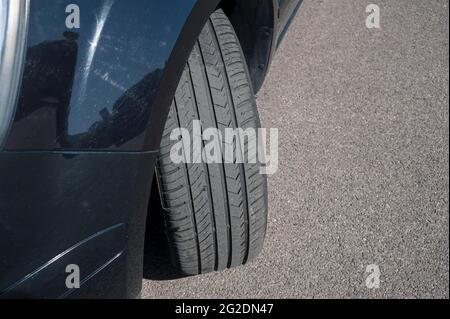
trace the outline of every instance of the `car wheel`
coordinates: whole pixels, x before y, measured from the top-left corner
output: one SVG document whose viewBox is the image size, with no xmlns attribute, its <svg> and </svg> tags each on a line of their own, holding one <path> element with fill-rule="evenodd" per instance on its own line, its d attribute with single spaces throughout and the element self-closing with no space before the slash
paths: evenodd
<svg viewBox="0 0 450 319">
<path fill-rule="evenodd" d="M 230 22 L 221 10 L 216 10 L 209 19 L 196 42 L 180 80 L 169 114 L 161 143 L 156 172 L 163 210 L 167 237 L 171 256 L 175 265 L 183 275 L 195 275 L 242 265 L 254 259 L 262 249 L 267 226 L 267 185 L 265 176 L 260 174 L 260 163 L 174 163 L 170 154 L 175 144 L 181 142 L 170 138 L 176 128 L 185 128 L 192 135 L 194 131 L 194 120 L 201 121 L 201 129 L 216 128 L 224 134 L 226 128 L 258 129 L 260 125 L 255 99 L 246 63 L 237 37 Z M 183 152 L 188 153 L 189 142 L 184 144 Z M 243 142 L 246 155 L 250 143 Z M 240 146 L 237 138 L 235 148 Z"/>
</svg>

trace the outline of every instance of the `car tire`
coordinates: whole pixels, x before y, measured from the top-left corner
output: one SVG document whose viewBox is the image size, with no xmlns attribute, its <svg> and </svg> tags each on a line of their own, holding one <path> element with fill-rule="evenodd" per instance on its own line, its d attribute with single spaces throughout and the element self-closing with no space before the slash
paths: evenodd
<svg viewBox="0 0 450 319">
<path fill-rule="evenodd" d="M 178 141 L 171 140 L 171 134 L 178 128 L 186 128 L 192 136 L 194 119 L 201 121 L 202 131 L 206 128 L 218 128 L 223 134 L 226 128 L 258 129 L 260 125 L 255 98 L 246 62 L 237 37 L 230 22 L 224 13 L 219 9 L 212 14 L 196 42 L 182 75 L 172 103 L 161 142 L 156 171 L 170 253 L 173 262 L 182 275 L 191 276 L 221 270 L 245 264 L 255 258 L 262 249 L 267 225 L 267 186 L 266 177 L 260 174 L 260 163 L 238 163 L 201 163 L 193 164 L 172 162 L 170 154 L 172 149 Z M 248 152 L 248 143 L 244 142 L 244 151 Z M 234 143 L 239 144 L 239 138 Z"/>
</svg>

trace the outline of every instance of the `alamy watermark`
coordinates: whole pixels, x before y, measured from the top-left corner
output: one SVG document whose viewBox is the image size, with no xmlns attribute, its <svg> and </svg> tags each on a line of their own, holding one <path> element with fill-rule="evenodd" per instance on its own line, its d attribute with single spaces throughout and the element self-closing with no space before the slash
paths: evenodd
<svg viewBox="0 0 450 319">
<path fill-rule="evenodd" d="M 369 4 L 366 8 L 366 13 L 370 14 L 366 17 L 366 26 L 368 29 L 372 29 L 377 28 L 375 29 L 380 29 L 380 9 L 378 5 L 374 4 Z"/>
<path fill-rule="evenodd" d="M 68 14 L 65 21 L 66 27 L 66 28 L 71 29 L 80 29 L 80 9 L 78 5 L 76 4 L 71 4 L 67 5 L 65 13 L 69 13 Z"/>
<path fill-rule="evenodd" d="M 370 273 L 367 277 L 365 282 L 368 289 L 379 289 L 380 287 L 380 278 L 381 274 L 379 266 L 375 264 L 371 264 L 366 267 L 366 273 Z"/>
<path fill-rule="evenodd" d="M 74 264 L 70 264 L 69 266 L 68 264 L 65 270 L 68 275 L 65 282 L 67 288 L 70 289 L 79 289 L 80 287 L 80 269 L 78 265 Z"/>
<path fill-rule="evenodd" d="M 223 130 L 216 128 L 210 128 L 202 129 L 201 121 L 195 119 L 192 124 L 192 131 L 185 128 L 177 128 L 172 131 L 170 136 L 170 140 L 175 142 L 170 151 L 170 159 L 175 164 L 198 164 L 202 163 L 213 164 L 217 164 L 221 163 L 228 164 L 260 164 L 259 174 L 268 175 L 275 174 L 278 169 L 278 129 L 273 128 L 269 129 L 261 128 L 257 129 L 251 128 L 244 129 L 240 128 L 226 128 Z M 270 136 L 269 140 L 266 138 Z"/>
</svg>

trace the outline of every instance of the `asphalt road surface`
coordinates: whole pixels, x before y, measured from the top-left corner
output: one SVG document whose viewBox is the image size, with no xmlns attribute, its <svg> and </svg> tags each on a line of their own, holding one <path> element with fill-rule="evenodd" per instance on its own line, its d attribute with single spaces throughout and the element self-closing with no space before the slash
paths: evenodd
<svg viewBox="0 0 450 319">
<path fill-rule="evenodd" d="M 267 128 L 279 128 L 280 160 L 278 172 L 269 178 L 269 225 L 265 249 L 255 263 L 236 269 L 192 278 L 172 280 L 165 273 L 169 268 L 155 256 L 143 286 L 143 298 L 350 298 L 355 297 L 384 298 L 449 297 L 449 147 L 449 59 L 449 0 L 370 0 L 305 0 L 272 64 L 272 68 L 258 99 L 263 126 Z M 365 8 L 371 2 L 379 5 L 381 12 L 381 29 L 367 29 Z M 380 271 L 380 288 L 368 289 L 366 285 L 366 266 L 376 264 Z"/>
</svg>

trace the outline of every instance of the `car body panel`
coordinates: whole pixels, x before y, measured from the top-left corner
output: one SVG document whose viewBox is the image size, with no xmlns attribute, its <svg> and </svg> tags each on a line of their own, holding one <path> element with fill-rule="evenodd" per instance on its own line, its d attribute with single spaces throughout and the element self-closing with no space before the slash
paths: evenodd
<svg viewBox="0 0 450 319">
<path fill-rule="evenodd" d="M 152 180 L 160 140 L 171 101 L 191 49 L 207 19 L 219 4 L 219 0 L 150 1 L 146 0 L 32 0 L 30 6 L 28 48 L 18 103 L 4 148 L 0 152 L 0 290 L 0 298 L 64 298 L 103 297 L 126 298 L 138 296 L 141 287 L 145 228 Z M 299 1 L 266 0 L 273 4 L 274 20 L 263 27 L 267 32 L 267 52 L 257 83 L 261 84 L 284 29 Z M 82 289 L 70 290 L 65 285 L 66 267 L 69 263 L 81 266 Z M 80 29 L 67 29 L 65 8 L 70 4 L 77 4 L 81 11 Z"/>
<path fill-rule="evenodd" d="M 45 297 L 56 298 L 68 293 L 64 278 L 69 275 L 64 272 L 68 264 L 79 264 L 82 280 L 88 278 L 114 261 L 113 266 L 121 268 L 120 274 L 112 278 L 109 284 L 122 293 L 120 297 L 137 296 L 142 276 L 142 249 L 144 242 L 145 225 L 151 182 L 156 154 L 151 152 L 145 153 L 102 153 L 16 152 L 0 152 L 0 239 L 0 297 Z"/>
<path fill-rule="evenodd" d="M 146 151 L 144 136 L 154 106 L 153 102 L 168 62 L 179 35 L 195 4 L 195 0 L 175 1 L 126 1 L 102 0 L 98 1 L 82 0 L 40 0 L 31 2 L 27 57 L 19 100 L 14 122 L 5 146 L 5 150 L 97 150 Z M 66 29 L 66 7 L 75 2 L 80 7 L 80 29 Z"/>
<path fill-rule="evenodd" d="M 280 9 L 279 20 L 277 24 L 279 26 L 277 32 L 276 48 L 279 47 L 289 27 L 292 20 L 296 14 L 302 3 L 302 0 L 280 0 Z"/>
</svg>

